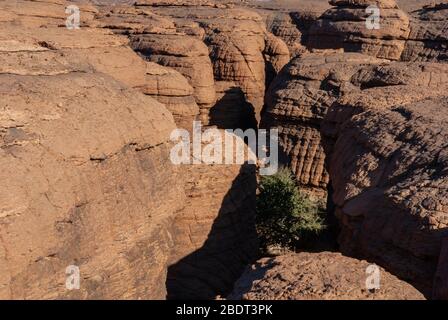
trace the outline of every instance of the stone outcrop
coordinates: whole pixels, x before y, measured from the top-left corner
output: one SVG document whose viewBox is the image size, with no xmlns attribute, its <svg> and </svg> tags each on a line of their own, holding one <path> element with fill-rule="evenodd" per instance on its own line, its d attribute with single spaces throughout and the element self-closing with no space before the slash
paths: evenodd
<svg viewBox="0 0 448 320">
<path fill-rule="evenodd" d="M 195 100 L 193 87 L 189 83 L 187 79 L 178 72 L 173 69 L 161 66 L 151 62 L 146 62 L 146 80 L 144 85 L 137 88 L 142 92 L 153 97 L 158 101 L 163 103 L 172 114 L 178 127 L 183 128 L 190 129 L 199 114 L 199 108 Z"/>
<path fill-rule="evenodd" d="M 142 55 L 148 60 L 174 69 L 187 78 L 194 89 L 194 96 L 201 112 L 201 120 L 207 125 L 209 110 L 216 101 L 214 82 L 212 67 L 207 48 L 204 43 L 194 37 L 182 35 L 141 34 L 143 35 L 136 35 L 131 37 L 131 45 L 134 50 Z"/>
<path fill-rule="evenodd" d="M 240 279 L 231 298 L 342 299 L 422 298 L 420 293 L 388 272 L 405 279 L 428 297 L 446 300 L 447 238 L 446 150 L 447 65 L 433 62 L 446 62 L 446 4 L 428 6 L 405 15 L 392 0 L 331 0 L 332 7 L 318 19 L 315 13 L 285 11 L 277 15 L 242 7 L 248 3 L 235 1 L 136 0 L 136 5 L 93 6 L 76 1 L 81 11 L 81 29 L 66 30 L 67 2 L 60 0 L 17 1 L 0 3 L 0 126 L 0 190 L 0 298 L 138 299 L 145 298 L 210 298 L 227 295 L 245 267 L 257 256 L 257 242 L 254 224 L 256 185 L 256 170 L 252 165 L 173 165 L 170 160 L 170 133 L 177 127 L 190 129 L 194 119 L 222 128 L 256 128 L 264 102 L 263 127 L 279 127 L 283 161 L 293 169 L 301 185 L 323 195 L 330 181 L 330 199 L 340 223 L 339 243 L 342 253 L 381 264 L 386 285 L 373 293 L 363 288 L 367 263 L 331 253 L 290 255 L 260 261 Z M 380 30 L 366 29 L 367 5 L 378 4 L 382 17 Z M 80 267 L 81 290 L 66 290 L 66 268 L 71 265 Z M 265 100 L 264 90 L 272 83 Z"/>
<path fill-rule="evenodd" d="M 284 41 L 287 46 L 288 46 L 291 57 L 295 57 L 300 56 L 307 52 L 305 44 L 307 43 L 309 28 L 310 30 L 312 24 L 316 21 L 321 14 L 310 11 L 292 11 L 290 12 L 268 12 L 265 18 L 267 30 Z"/>
<path fill-rule="evenodd" d="M 443 185 L 444 175 L 435 168 L 443 168 L 442 159 L 439 153 L 443 152 L 444 100 L 436 100 L 446 95 L 448 87 L 448 70 L 444 64 L 428 63 L 388 62 L 357 54 L 342 54 L 334 53 L 329 55 L 313 54 L 292 61 L 274 82 L 267 96 L 266 124 L 270 127 L 278 127 L 280 131 L 280 144 L 287 157 L 286 161 L 296 173 L 299 182 L 306 186 L 324 186 L 331 176 L 332 199 L 336 206 L 336 213 L 341 223 L 339 241 L 342 252 L 348 255 L 373 260 L 383 265 L 390 271 L 410 281 L 429 294 L 439 255 L 441 239 L 446 236 Z M 324 157 L 329 173 L 324 170 Z"/>
<path fill-rule="evenodd" d="M 169 136 L 175 125 L 171 115 L 164 105 L 129 88 L 146 85 L 146 63 L 128 47 L 126 38 L 114 36 L 104 30 L 83 29 L 73 30 L 52 27 L 52 11 L 64 13 L 65 4 L 60 1 L 43 2 L 23 1 L 24 9 L 13 24 L 1 21 L 4 32 L 0 37 L 0 85 L 1 91 L 0 134 L 2 173 L 0 220 L 0 297 L 10 299 L 69 298 L 73 299 L 154 298 L 161 299 L 166 296 L 165 282 L 169 260 L 168 253 L 174 245 L 171 234 L 175 213 L 182 208 L 185 194 L 178 170 L 169 160 L 170 143 Z M 66 268 L 71 265 L 79 266 L 81 290 L 66 290 Z M 5 15 L 11 12 L 10 3 L 3 2 L 1 11 Z"/>
<path fill-rule="evenodd" d="M 197 293 L 205 297 L 228 292 L 233 282 L 256 253 L 256 240 L 254 226 L 255 168 L 240 165 L 215 167 L 206 165 L 174 166 L 170 160 L 170 134 L 175 127 L 190 123 L 198 113 L 194 89 L 185 77 L 173 69 L 143 60 L 127 46 L 127 37 L 113 35 L 110 31 L 85 27 L 75 31 L 47 26 L 44 30 L 24 27 L 30 17 L 21 15 L 21 26 L 2 25 L 6 31 L 0 37 L 0 89 L 1 93 L 0 134 L 3 189 L 1 193 L 0 227 L 0 298 L 137 299 L 162 299 L 166 297 L 167 273 L 171 279 L 168 296 L 189 292 L 170 290 L 191 271 L 177 266 L 188 265 L 188 256 L 195 256 L 196 267 L 211 276 L 215 268 L 226 270 L 216 279 L 211 278 Z M 66 268 L 70 265 L 80 266 L 81 289 L 70 291 L 65 288 Z M 215 259 L 221 253 L 226 259 Z"/>
<path fill-rule="evenodd" d="M 72 13 L 71 11 L 65 11 L 69 4 L 66 0 L 42 0 L 38 1 L 22 0 L 15 0 L 13 1 L 3 1 L 1 5 L 2 11 L 0 14 L 0 23 L 6 22 L 11 25 L 22 26 L 34 28 L 38 28 L 48 26 L 65 26 L 67 19 Z M 90 23 L 94 18 L 94 16 L 98 11 L 93 5 L 85 4 L 75 4 L 80 11 L 80 23 Z"/>
<path fill-rule="evenodd" d="M 350 79 L 359 69 L 372 64 L 378 64 L 383 61 L 367 56 L 353 53 L 351 54 L 334 53 L 325 55 L 319 54 L 310 54 L 303 57 L 294 59 L 288 64 L 274 81 L 268 91 L 266 97 L 266 110 L 263 116 L 263 127 L 278 128 L 281 152 L 281 162 L 290 166 L 302 186 L 313 189 L 319 194 L 325 192 L 329 179 L 325 166 L 325 153 L 321 143 L 320 124 L 328 109 L 336 100 L 346 92 L 353 90 L 354 86 L 350 83 Z"/>
<path fill-rule="evenodd" d="M 173 216 L 183 199 L 176 169 L 169 161 L 169 133 L 175 126 L 172 117 L 165 107 L 154 100 L 125 87 L 109 76 L 94 72 L 89 65 L 75 64 L 58 55 L 23 51 L 15 55 L 2 52 L 0 56 L 12 65 L 20 65 L 15 70 L 2 64 L 0 73 L 1 103 L 0 124 L 2 173 L 0 247 L 0 297 L 9 299 L 26 298 L 163 298 L 166 294 L 163 284 L 169 258 L 162 253 L 172 246 L 170 231 Z M 80 268 L 81 289 L 70 291 L 65 288 L 66 269 L 71 264 Z"/>
<path fill-rule="evenodd" d="M 366 280 L 371 273 L 365 272 L 371 263 L 343 256 L 338 253 L 323 252 L 321 253 L 302 253 L 285 255 L 274 258 L 264 258 L 248 268 L 242 276 L 236 283 L 233 291 L 228 298 L 233 299 L 256 300 L 384 300 L 388 299 L 407 300 L 421 300 L 425 297 L 412 286 L 389 273 L 384 268 L 379 268 L 379 282 L 380 288 L 368 290 L 366 286 Z"/>
<path fill-rule="evenodd" d="M 211 60 L 212 68 L 212 77 L 217 82 L 232 83 L 232 87 L 237 86 L 246 98 L 240 108 L 245 109 L 247 104 L 251 105 L 258 120 L 263 106 L 263 96 L 266 86 L 289 60 L 289 50 L 283 41 L 266 30 L 262 17 L 255 12 L 248 9 L 217 6 L 190 5 L 187 13 L 182 5 L 174 3 L 168 6 L 163 6 L 152 4 L 146 4 L 144 8 L 150 8 L 154 13 L 173 20 L 179 33 L 177 42 L 185 41 L 190 35 L 191 41 L 204 42 L 208 49 L 207 54 Z M 136 39 L 155 37 L 152 35 L 136 35 Z M 160 58 L 149 58 L 153 61 L 161 64 Z M 220 107 L 213 109 L 214 113 L 222 109 L 222 102 Z M 232 123 L 230 127 L 235 127 L 241 120 Z M 217 88 L 217 94 L 223 92 L 221 88 Z M 209 123 L 221 127 L 222 123 Z M 243 119 L 243 122 L 251 122 L 251 119 Z M 137 44 L 144 42 L 137 39 Z M 208 110 L 204 110 L 203 114 L 206 114 Z M 204 69 L 200 72 L 204 75 Z"/>
<path fill-rule="evenodd" d="M 448 19 L 448 3 L 442 4 L 427 6 L 412 13 L 410 27 L 411 31 L 404 50 L 401 59 L 405 61 L 419 61 L 448 62 L 448 31 L 447 27 Z"/>
<path fill-rule="evenodd" d="M 342 48 L 346 51 L 364 53 L 375 57 L 393 60 L 399 60 L 404 49 L 405 45 L 405 41 L 408 37 L 410 32 L 409 25 L 410 24 L 408 15 L 398 8 L 394 0 L 386 0 L 382 1 L 376 0 L 335 0 L 329 2 L 336 7 L 328 10 L 310 27 L 307 45 L 312 48 L 323 49 L 333 49 Z M 365 11 L 369 5 L 376 5 L 380 11 L 380 28 L 368 28 L 365 21 L 374 13 Z"/>
<path fill-rule="evenodd" d="M 423 7 L 408 14 L 398 8 L 395 1 L 362 0 L 358 1 L 336 1 L 329 1 L 335 7 L 326 11 L 309 29 L 309 36 L 305 42 L 310 49 L 333 49 L 342 48 L 348 52 L 358 52 L 385 59 L 407 61 L 444 62 L 448 60 L 446 31 L 446 25 L 448 18 L 448 4 L 444 3 L 423 6 Z M 366 12 L 366 8 L 370 5 L 376 5 L 379 9 L 379 29 L 368 28 L 366 24 L 374 13 L 372 11 Z"/>
<path fill-rule="evenodd" d="M 143 34 L 147 33 L 162 34 L 174 34 L 178 32 L 175 24 L 171 19 L 163 17 L 154 13 L 148 9 L 122 5 L 123 6 L 101 7 L 95 17 L 95 19 L 88 24 L 90 27 L 110 29 L 117 33 L 129 35 L 130 34 Z"/>
<path fill-rule="evenodd" d="M 341 222 L 341 231 L 339 241 L 342 252 L 353 256 L 369 258 L 380 263 L 396 274 L 418 286 L 424 292 L 428 294 L 432 284 L 443 239 L 448 236 L 446 206 L 446 183 L 444 138 L 446 98 L 434 98 L 415 102 L 411 101 L 399 103 L 390 98 L 389 103 L 380 102 L 363 104 L 359 102 L 362 97 L 358 96 L 349 102 L 340 104 L 327 114 L 332 140 L 337 137 L 336 142 L 329 153 L 329 170 L 334 191 L 333 198 L 337 208 L 336 213 Z M 393 96 L 393 92 L 384 90 L 380 96 L 389 95 Z M 409 89 L 401 93 L 409 93 Z"/>
</svg>

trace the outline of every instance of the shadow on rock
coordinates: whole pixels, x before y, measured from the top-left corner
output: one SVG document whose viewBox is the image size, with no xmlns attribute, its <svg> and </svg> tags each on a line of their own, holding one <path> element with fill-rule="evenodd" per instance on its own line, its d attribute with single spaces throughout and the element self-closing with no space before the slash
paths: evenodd
<svg viewBox="0 0 448 320">
<path fill-rule="evenodd" d="M 223 200 L 219 212 L 212 225 L 206 240 L 200 248 L 171 265 L 168 269 L 166 285 L 167 289 L 167 299 L 212 299 L 218 296 L 226 296 L 232 289 L 235 281 L 240 277 L 246 266 L 254 261 L 258 255 L 258 243 L 255 224 L 256 178 L 255 165 L 244 164 Z"/>
</svg>

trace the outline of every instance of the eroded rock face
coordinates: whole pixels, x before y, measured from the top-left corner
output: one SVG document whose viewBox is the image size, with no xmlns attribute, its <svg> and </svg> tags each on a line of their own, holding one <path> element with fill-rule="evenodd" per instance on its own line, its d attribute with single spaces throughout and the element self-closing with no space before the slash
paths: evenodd
<svg viewBox="0 0 448 320">
<path fill-rule="evenodd" d="M 143 34 L 147 33 L 162 34 L 175 34 L 177 30 L 173 20 L 155 14 L 151 11 L 142 7 L 140 8 L 128 5 L 119 5 L 110 7 L 106 6 L 100 8 L 98 13 L 95 16 L 95 20 L 90 22 L 88 26 L 99 28 L 105 28 L 110 29 L 117 33 L 129 35 L 130 34 Z"/>
<path fill-rule="evenodd" d="M 405 61 L 421 61 L 448 62 L 448 55 L 447 36 L 448 32 L 447 28 L 448 16 L 448 3 L 430 6 L 426 6 L 423 8 L 412 13 L 410 27 L 411 31 L 403 53 L 401 59 Z"/>
<path fill-rule="evenodd" d="M 448 60 L 447 55 L 446 23 L 448 18 L 448 7 L 446 3 L 427 5 L 417 10 L 410 12 L 410 16 L 406 13 L 400 10 L 394 1 L 378 1 L 374 0 L 350 1 L 336 1 L 329 1 L 335 7 L 326 11 L 310 28 L 307 46 L 311 49 L 333 49 L 342 48 L 348 52 L 358 52 L 385 59 L 407 61 L 445 62 Z M 366 8 L 371 5 L 376 5 L 379 9 L 380 16 L 379 29 L 372 29 L 367 27 L 366 22 L 373 12 L 366 12 Z"/>
<path fill-rule="evenodd" d="M 181 128 L 191 129 L 193 121 L 195 121 L 199 113 L 199 108 L 195 101 L 193 88 L 189 83 L 187 79 L 178 72 L 173 69 L 161 66 L 155 63 L 147 62 L 146 65 L 146 81 L 144 85 L 137 88 L 142 92 L 153 97 L 158 101 L 163 103 L 172 114 L 178 127 Z"/>
<path fill-rule="evenodd" d="M 266 111 L 263 117 L 263 126 L 271 128 L 279 128 L 279 137 L 282 154 L 281 161 L 291 167 L 301 185 L 312 189 L 316 192 L 321 194 L 325 192 L 329 179 L 325 166 L 325 153 L 321 143 L 320 124 L 328 109 L 339 97 L 355 88 L 350 82 L 352 76 L 361 68 L 374 64 L 378 64 L 383 61 L 367 56 L 353 53 L 353 54 L 332 53 L 327 55 L 317 54 L 312 54 L 299 58 L 293 59 L 273 82 L 266 95 Z"/>
<path fill-rule="evenodd" d="M 354 256 L 372 259 L 380 263 L 396 274 L 418 286 L 429 296 L 443 239 L 447 237 L 446 183 L 444 138 L 446 98 L 428 98 L 428 88 L 422 90 L 417 87 L 372 88 L 359 95 L 352 96 L 334 106 L 327 114 L 323 129 L 324 135 L 331 137 L 328 144 L 333 145 L 327 153 L 330 174 L 334 191 L 333 199 L 337 207 L 336 213 L 341 222 L 341 232 L 339 239 L 342 252 Z M 433 82 L 434 87 L 446 87 L 446 70 Z M 431 75 L 427 74 L 428 78 L 411 80 L 423 83 L 430 79 Z M 433 76 L 441 66 L 433 66 Z"/>
<path fill-rule="evenodd" d="M 228 11 L 230 18 L 224 19 L 220 18 L 209 19 L 204 23 L 205 35 L 205 40 L 210 50 L 210 56 L 213 62 L 214 71 L 214 75 L 217 80 L 224 81 L 231 81 L 237 83 L 246 96 L 248 101 L 253 107 L 258 119 L 263 105 L 263 98 L 259 92 L 264 92 L 266 79 L 265 62 L 263 54 L 266 48 L 265 39 L 266 33 L 262 26 L 261 17 L 256 14 L 249 11 L 239 10 Z M 271 45 L 266 54 L 274 57 L 277 52 L 279 56 L 286 55 L 288 60 L 289 52 L 277 42 L 276 44 L 272 38 L 267 38 Z M 286 60 L 284 58 L 279 64 L 273 63 L 277 66 Z"/>
<path fill-rule="evenodd" d="M 336 213 L 341 222 L 340 246 L 343 253 L 362 258 L 367 258 L 382 264 L 390 271 L 412 282 L 429 295 L 440 249 L 441 240 L 446 236 L 445 226 L 446 212 L 444 208 L 444 184 L 443 164 L 443 135 L 445 102 L 439 98 L 446 95 L 448 82 L 446 65 L 433 63 L 387 62 L 356 54 L 336 54 L 325 55 L 310 55 L 300 59 L 293 60 L 272 85 L 267 101 L 266 122 L 280 129 L 281 146 L 288 157 L 286 161 L 296 173 L 301 184 L 314 186 L 325 185 L 326 181 L 321 177 L 331 177 L 332 199 L 336 205 Z M 324 168 L 323 157 L 329 157 L 326 162 L 329 175 L 322 169 L 319 175 L 311 175 L 317 170 L 311 168 Z"/>
<path fill-rule="evenodd" d="M 44 31 L 23 27 L 10 27 L 0 37 L 0 84 L 4 113 L 0 118 L 0 134 L 3 152 L 5 191 L 1 196 L 0 220 L 9 227 L 2 229 L 0 296 L 6 298 L 139 299 L 164 299 L 167 295 L 167 273 L 169 279 L 168 296 L 199 297 L 210 298 L 229 291 L 234 281 L 257 252 L 254 224 L 255 168 L 241 165 L 229 166 L 175 166 L 171 164 L 169 136 L 175 126 L 170 110 L 178 126 L 190 124 L 199 112 L 194 95 L 195 91 L 186 78 L 173 69 L 143 60 L 127 46 L 128 38 L 113 35 L 110 31 L 84 27 L 74 32 L 61 28 L 46 27 Z M 81 290 L 69 291 L 65 289 L 65 268 L 70 265 L 79 265 L 81 274 Z M 208 276 L 207 283 L 197 286 L 197 270 Z M 185 280 L 198 290 L 193 293 L 180 286 Z M 193 256 L 195 270 L 187 269 Z M 223 270 L 219 276 L 213 275 L 216 268 Z M 165 107 L 148 96 L 166 103 Z M 215 259 L 219 254 L 226 259 Z"/>
<path fill-rule="evenodd" d="M 131 45 L 134 50 L 144 56 L 148 60 L 176 70 L 186 77 L 194 89 L 194 96 L 198 105 L 201 110 L 201 119 L 206 125 L 208 122 L 208 116 L 209 110 L 215 102 L 215 92 L 214 81 L 211 62 L 208 54 L 208 50 L 204 43 L 194 37 L 183 35 L 142 34 L 144 35 L 136 35 L 131 38 Z"/>
<path fill-rule="evenodd" d="M 227 298 L 232 299 L 259 300 L 382 300 L 388 299 L 413 300 L 421 300 L 425 297 L 412 286 L 380 268 L 380 289 L 370 291 L 366 287 L 367 269 L 371 263 L 343 256 L 338 253 L 324 252 L 320 253 L 302 253 L 285 255 L 274 258 L 264 258 L 248 268 L 242 276 L 236 283 L 232 294 Z"/>
<path fill-rule="evenodd" d="M 37 28 L 48 26 L 64 26 L 71 13 L 66 13 L 66 8 L 70 4 L 64 0 L 41 0 L 37 1 L 23 0 L 15 0 L 13 1 L 2 1 L 1 5 L 2 11 L 0 14 L 0 23 L 6 22 L 18 26 Z M 93 20 L 94 16 L 98 11 L 94 6 L 83 3 L 81 4 L 77 4 L 77 6 L 80 11 L 80 23 L 89 23 Z"/>
<path fill-rule="evenodd" d="M 244 93 L 245 100 L 241 107 L 244 109 L 246 104 L 250 104 L 254 111 L 257 120 L 260 120 L 260 113 L 263 106 L 263 96 L 266 86 L 289 60 L 289 49 L 281 39 L 266 31 L 265 25 L 261 16 L 255 12 L 247 9 L 217 5 L 213 7 L 206 5 L 190 5 L 187 14 L 183 6 L 176 4 L 159 6 L 154 4 L 148 5 L 144 8 L 151 8 L 156 14 L 173 20 L 179 33 L 184 33 L 184 35 L 178 35 L 179 39 L 184 38 L 188 35 L 207 46 L 213 72 L 213 77 L 216 82 L 230 82 Z M 222 123 L 216 123 L 211 121 L 210 124 L 222 127 Z M 217 88 L 218 95 L 223 91 Z M 237 122 L 230 125 L 235 128 Z M 215 108 L 215 114 L 220 108 Z M 252 119 L 245 119 L 246 123 Z"/>
<path fill-rule="evenodd" d="M 182 189 L 178 187 L 176 169 L 167 161 L 169 154 L 169 133 L 175 127 L 171 116 L 164 106 L 149 98 L 128 89 L 108 76 L 102 74 L 78 72 L 83 70 L 66 63 L 72 70 L 58 67 L 50 71 L 45 64 L 46 74 L 15 74 L 0 72 L 2 113 L 0 117 L 2 178 L 3 183 L 0 216 L 2 245 L 0 251 L 1 267 L 0 296 L 4 298 L 163 298 L 165 294 L 163 283 L 166 273 L 168 257 L 160 253 L 171 248 L 170 222 L 182 198 Z M 68 291 L 65 287 L 65 268 L 70 265 L 79 266 L 82 286 L 80 290 Z"/>
<path fill-rule="evenodd" d="M 378 0 L 356 0 L 352 1 L 344 0 L 335 0 L 329 2 L 336 7 L 327 10 L 312 26 L 309 32 L 308 46 L 312 48 L 325 49 L 333 49 L 342 48 L 346 51 L 364 53 L 375 57 L 393 60 L 399 60 L 404 49 L 405 45 L 405 41 L 409 35 L 409 18 L 407 14 L 399 9 L 394 0 L 376 1 Z M 372 13 L 366 12 L 366 8 L 373 4 L 380 8 L 380 29 L 368 28 L 366 24 L 366 20 Z"/>
<path fill-rule="evenodd" d="M 287 46 L 288 46 L 291 57 L 295 57 L 300 56 L 307 52 L 306 46 L 303 44 L 306 44 L 308 40 L 308 33 L 311 26 L 318 18 L 321 13 L 310 11 L 308 11 L 274 12 L 276 11 L 266 13 L 266 24 L 267 30 L 284 41 Z"/>
</svg>

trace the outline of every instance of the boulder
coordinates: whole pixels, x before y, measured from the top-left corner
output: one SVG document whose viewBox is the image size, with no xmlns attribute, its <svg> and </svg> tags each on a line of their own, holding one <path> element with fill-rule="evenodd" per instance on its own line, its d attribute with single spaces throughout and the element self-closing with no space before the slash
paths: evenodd
<svg viewBox="0 0 448 320">
<path fill-rule="evenodd" d="M 368 262 L 346 257 L 338 253 L 327 252 L 315 253 L 303 253 L 289 254 L 272 258 L 263 258 L 247 268 L 245 272 L 236 283 L 233 291 L 227 298 L 233 300 L 239 299 L 248 300 L 385 300 L 389 299 L 396 300 L 421 300 L 425 298 L 417 289 L 381 268 L 376 266 L 370 272 L 372 265 Z M 366 286 L 366 282 L 373 272 L 379 272 L 379 289 L 371 289 Z"/>
</svg>

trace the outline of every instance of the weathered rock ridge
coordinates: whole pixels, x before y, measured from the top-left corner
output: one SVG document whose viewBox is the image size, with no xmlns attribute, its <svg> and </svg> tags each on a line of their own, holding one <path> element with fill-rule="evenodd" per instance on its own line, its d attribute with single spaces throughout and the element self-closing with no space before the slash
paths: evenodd
<svg viewBox="0 0 448 320">
<path fill-rule="evenodd" d="M 62 1 L 23 2 L 31 13 L 15 16 L 9 4 L 1 5 L 2 16 L 13 16 L 15 20 L 1 19 L 0 24 L 6 32 L 0 35 L 0 89 L 2 97 L 0 111 L 0 159 L 4 184 L 0 196 L 0 297 L 11 299 L 27 298 L 114 299 L 162 299 L 172 292 L 166 281 L 174 275 L 181 281 L 183 276 L 172 271 L 171 266 L 180 265 L 179 261 L 199 251 L 199 258 L 195 259 L 202 272 L 212 275 L 216 267 L 226 271 L 218 278 L 227 286 L 214 284 L 212 277 L 194 294 L 209 298 L 218 293 L 227 293 L 246 265 L 256 253 L 256 240 L 252 223 L 255 191 L 255 169 L 237 165 L 216 170 L 213 166 L 174 166 L 170 160 L 170 134 L 177 126 L 186 127 L 199 113 L 194 88 L 182 74 L 174 70 L 142 59 L 128 45 L 128 37 L 115 35 L 108 29 L 83 27 L 77 30 L 67 30 L 62 19 L 55 24 L 43 8 L 36 25 L 32 9 L 46 5 L 63 14 L 66 3 Z M 66 269 L 70 264 L 80 268 L 81 283 L 80 290 L 66 290 Z M 227 252 L 228 259 L 216 260 L 216 255 Z M 212 230 L 215 220 L 221 221 L 217 228 Z M 211 244 L 201 251 L 203 242 Z M 198 187 L 207 181 L 204 188 Z"/>
<path fill-rule="evenodd" d="M 292 60 L 273 83 L 266 99 L 267 107 L 264 122 L 270 127 L 278 127 L 280 131 L 280 144 L 287 157 L 285 161 L 295 172 L 299 182 L 306 187 L 323 188 L 331 178 L 331 198 L 336 206 L 336 214 L 341 224 L 339 242 L 341 251 L 348 255 L 373 260 L 386 267 L 390 271 L 411 282 L 429 296 L 443 240 L 447 235 L 445 221 L 447 215 L 444 206 L 444 188 L 443 159 L 444 141 L 443 137 L 444 123 L 445 98 L 448 87 L 448 70 L 445 64 L 429 63 L 391 62 L 353 53 L 319 53 Z"/>
<path fill-rule="evenodd" d="M 282 71 L 269 88 L 266 97 L 266 109 L 263 118 L 263 127 L 275 128 L 279 129 L 280 146 L 282 154 L 281 161 L 290 166 L 302 186 L 310 188 L 319 193 L 325 190 L 329 181 L 329 177 L 325 167 L 325 154 L 321 143 L 320 124 L 328 109 L 345 92 L 353 90 L 354 86 L 350 82 L 350 78 L 360 69 L 368 65 L 381 63 L 383 61 L 367 56 L 353 53 L 343 54 L 336 53 L 327 55 L 315 54 L 306 55 L 302 58 L 293 59 Z"/>
</svg>

